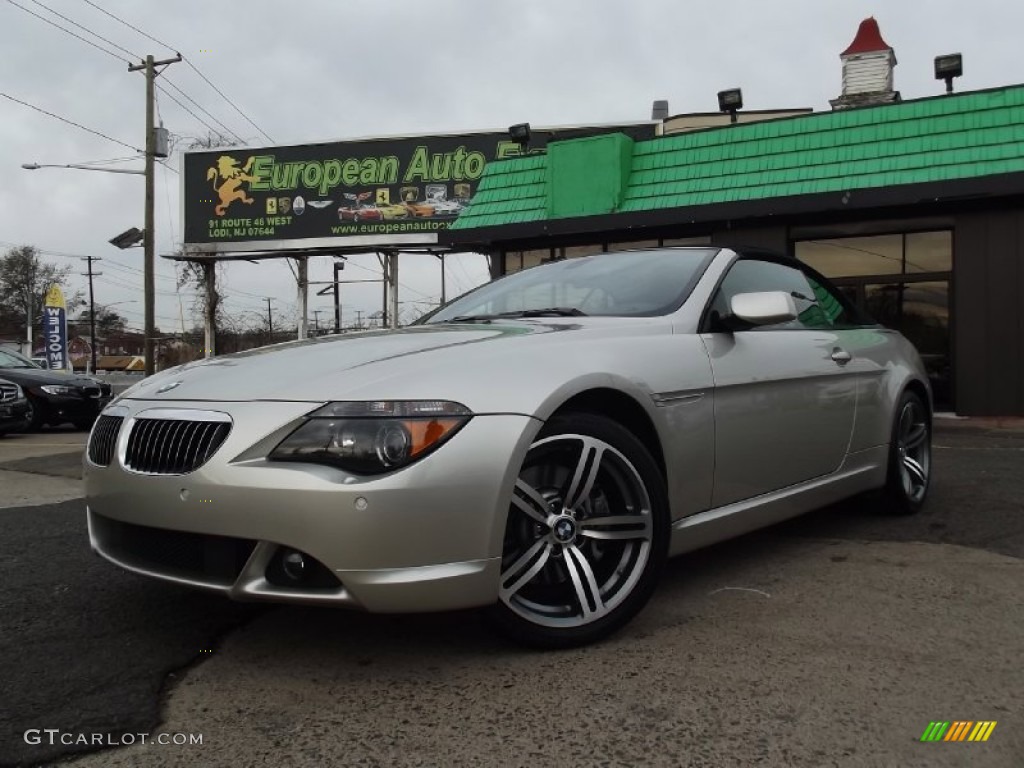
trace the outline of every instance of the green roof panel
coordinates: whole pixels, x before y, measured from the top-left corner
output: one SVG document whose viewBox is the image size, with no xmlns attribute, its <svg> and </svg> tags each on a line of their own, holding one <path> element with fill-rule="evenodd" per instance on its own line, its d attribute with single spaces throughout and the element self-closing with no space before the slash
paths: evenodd
<svg viewBox="0 0 1024 768">
<path fill-rule="evenodd" d="M 593 138 L 554 143 L 546 154 L 489 163 L 471 205 L 458 217 L 452 229 L 462 230 L 573 216 L 607 215 L 960 179 L 1024 171 L 1024 85 L 959 94 L 888 105 L 806 115 L 757 123 L 737 124 L 637 142 L 617 142 L 606 163 L 578 162 L 596 145 Z"/>
</svg>

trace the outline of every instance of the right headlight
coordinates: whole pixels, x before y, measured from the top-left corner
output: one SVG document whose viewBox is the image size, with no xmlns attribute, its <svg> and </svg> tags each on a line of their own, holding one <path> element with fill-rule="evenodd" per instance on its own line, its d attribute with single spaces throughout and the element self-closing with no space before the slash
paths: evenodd
<svg viewBox="0 0 1024 768">
<path fill-rule="evenodd" d="M 457 432 L 472 417 L 472 412 L 458 402 L 434 401 L 383 401 L 330 403 L 309 414 L 303 423 L 274 448 L 268 458 L 277 461 L 310 462 L 332 465 L 357 475 L 373 475 L 393 471 L 412 463 L 433 451 Z"/>
<path fill-rule="evenodd" d="M 67 395 L 71 394 L 75 391 L 72 387 L 63 385 L 43 385 L 38 388 L 45 393 L 52 395 Z"/>
</svg>

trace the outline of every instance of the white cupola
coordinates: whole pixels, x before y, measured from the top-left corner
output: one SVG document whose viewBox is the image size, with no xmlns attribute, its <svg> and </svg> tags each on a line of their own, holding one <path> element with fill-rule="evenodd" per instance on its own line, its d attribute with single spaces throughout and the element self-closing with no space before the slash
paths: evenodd
<svg viewBox="0 0 1024 768">
<path fill-rule="evenodd" d="M 843 109 L 853 107 L 900 102 L 900 94 L 893 90 L 893 71 L 897 62 L 894 51 L 882 38 L 878 24 L 874 17 L 869 17 L 861 22 L 854 40 L 840 56 L 842 63 L 842 96 L 830 101 L 833 109 Z"/>
</svg>

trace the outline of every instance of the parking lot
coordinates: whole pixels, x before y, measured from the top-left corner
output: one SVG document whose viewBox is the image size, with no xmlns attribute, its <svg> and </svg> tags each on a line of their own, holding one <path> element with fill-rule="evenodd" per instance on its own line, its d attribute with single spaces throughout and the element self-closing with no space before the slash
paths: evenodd
<svg viewBox="0 0 1024 768">
<path fill-rule="evenodd" d="M 126 574 L 89 553 L 77 474 L 85 434 L 60 430 L 0 440 L 0 536 L 4 549 L 0 587 L 0 765 L 28 765 L 68 760 L 83 766 L 181 765 L 580 766 L 1020 766 L 1024 759 L 1024 427 L 944 421 L 935 434 L 935 473 L 930 503 L 916 518 L 890 518 L 860 498 L 671 562 L 653 601 L 632 624 L 609 641 L 586 649 L 543 653 L 513 647 L 483 631 L 473 613 L 426 616 L 372 616 L 326 609 L 241 605 Z M 998 721 L 987 743 L 921 743 L 921 735 L 931 721 Z M 159 733 L 201 738 L 202 743 L 154 744 Z"/>
</svg>

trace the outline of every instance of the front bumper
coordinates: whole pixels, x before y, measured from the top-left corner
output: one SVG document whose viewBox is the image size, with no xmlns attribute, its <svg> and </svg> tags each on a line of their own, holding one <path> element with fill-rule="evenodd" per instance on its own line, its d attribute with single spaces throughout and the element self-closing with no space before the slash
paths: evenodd
<svg viewBox="0 0 1024 768">
<path fill-rule="evenodd" d="M 322 465 L 268 462 L 264 456 L 316 403 L 174 403 L 175 407 L 219 410 L 232 416 L 233 430 L 208 463 L 186 475 L 143 475 L 123 468 L 116 452 L 109 466 L 99 467 L 85 459 L 84 477 L 91 545 L 99 554 L 129 570 L 183 584 L 218 591 L 236 599 L 340 604 L 380 612 L 436 611 L 489 604 L 496 600 L 507 505 L 517 471 L 540 422 L 520 415 L 477 415 L 438 451 L 393 474 L 365 479 Z M 330 587 L 283 586 L 267 579 L 268 567 L 284 548 L 304 553 L 327 568 L 341 584 Z M 133 402 L 128 403 L 132 413 L 169 403 Z M 117 439 L 120 447 L 127 441 L 127 419 Z M 178 560 L 159 549 L 179 549 Z M 216 568 L 208 568 L 218 551 L 221 557 Z M 136 542 L 157 540 L 145 548 Z"/>
<path fill-rule="evenodd" d="M 39 391 L 36 395 L 40 400 L 43 407 L 43 417 L 46 422 L 57 425 L 65 422 L 86 421 L 96 417 L 111 400 L 110 395 L 95 397 L 85 397 L 77 395 L 52 395 Z"/>
<path fill-rule="evenodd" d="M 16 431 L 26 426 L 26 416 L 28 409 L 28 401 L 24 397 L 20 399 L 8 402 L 0 403 L 0 433 L 11 431 Z"/>
</svg>

